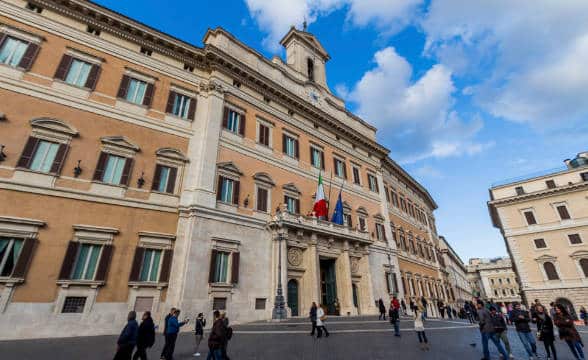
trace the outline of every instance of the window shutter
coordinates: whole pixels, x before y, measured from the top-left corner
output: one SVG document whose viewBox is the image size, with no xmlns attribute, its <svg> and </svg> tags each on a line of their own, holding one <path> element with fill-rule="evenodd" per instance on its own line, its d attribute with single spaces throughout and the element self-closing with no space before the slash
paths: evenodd
<svg viewBox="0 0 588 360">
<path fill-rule="evenodd" d="M 11 277 L 15 278 L 24 279 L 27 271 L 29 267 L 33 254 L 37 241 L 36 239 L 30 238 L 25 239 L 17 261 L 13 270 Z"/>
<path fill-rule="evenodd" d="M 294 141 L 295 147 L 295 158 L 299 159 L 299 142 L 296 138 Z"/>
<path fill-rule="evenodd" d="M 175 186 L 177 174 L 177 168 L 173 167 L 171 167 L 170 170 L 167 187 L 166 192 L 172 194 L 174 193 Z"/>
<path fill-rule="evenodd" d="M 121 178 L 121 185 L 129 186 L 130 176 L 134 161 L 130 158 L 126 158 L 126 159 Z"/>
<path fill-rule="evenodd" d="M 238 205 L 239 205 L 239 200 L 240 186 L 240 182 L 238 181 L 233 181 L 233 204 Z"/>
<path fill-rule="evenodd" d="M 154 84 L 150 83 L 147 83 L 146 91 L 145 92 L 143 101 L 143 105 L 150 107 L 152 102 L 154 91 Z"/>
<path fill-rule="evenodd" d="M 177 94 L 173 91 L 170 91 L 169 94 L 166 107 L 166 113 L 171 114 L 172 114 L 174 104 L 175 100 Z"/>
<path fill-rule="evenodd" d="M 374 176 L 374 180 L 376 192 L 380 193 L 379 192 L 379 186 L 378 182 L 377 177 Z"/>
<path fill-rule="evenodd" d="M 99 156 L 98 162 L 95 171 L 93 178 L 93 180 L 98 181 L 102 181 L 102 179 L 104 174 L 107 158 L 108 160 L 108 154 L 103 152 L 101 152 Z"/>
<path fill-rule="evenodd" d="M 157 164 L 155 169 L 154 178 L 153 176 L 152 186 L 151 190 L 158 190 L 160 183 L 160 179 L 162 167 L 162 165 L 158 164 Z"/>
<path fill-rule="evenodd" d="M 228 121 L 229 113 L 229 109 L 228 107 L 224 107 L 223 117 L 222 120 L 222 124 L 223 128 L 228 128 Z"/>
<path fill-rule="evenodd" d="M 335 158 L 333 158 L 333 173 L 334 173 L 338 176 L 339 174 L 337 172 L 337 159 Z"/>
<path fill-rule="evenodd" d="M 347 163 L 343 162 L 343 175 L 344 179 L 347 179 L 347 172 L 346 168 L 347 170 L 346 164 Z"/>
<path fill-rule="evenodd" d="M 221 200 L 221 197 L 223 177 L 219 175 L 218 177 L 217 186 L 217 200 Z"/>
<path fill-rule="evenodd" d="M 70 68 L 73 59 L 70 55 L 64 54 L 57 68 L 54 78 L 61 80 L 65 80 L 67 76 L 67 74 Z"/>
<path fill-rule="evenodd" d="M 99 263 L 97 269 L 95 277 L 95 281 L 106 281 L 107 276 L 109 267 L 111 260 L 113 249 L 113 245 L 104 245 L 102 251 Z"/>
<path fill-rule="evenodd" d="M 60 174 L 62 166 L 66 156 L 69 149 L 69 146 L 66 144 L 60 144 L 53 163 L 51 167 L 50 172 L 56 174 Z"/>
<path fill-rule="evenodd" d="M 168 282 L 171 269 L 173 253 L 173 252 L 174 251 L 169 249 L 164 251 L 162 264 L 161 266 L 161 270 L 159 278 L 159 282 Z"/>
<path fill-rule="evenodd" d="M 26 168 L 28 168 L 32 159 L 33 156 L 36 148 L 39 141 L 39 139 L 34 137 L 29 137 L 24 149 L 19 160 L 17 164 L 17 167 Z"/>
<path fill-rule="evenodd" d="M 126 98 L 129 84 L 130 80 L 130 77 L 127 75 L 123 75 L 119 88 L 117 95 L 118 98 L 122 98 L 122 99 Z"/>
<path fill-rule="evenodd" d="M 29 43 L 28 47 L 19 64 L 19 68 L 20 67 L 26 70 L 30 70 L 35 59 L 39 51 L 39 47 L 37 44 Z"/>
<path fill-rule="evenodd" d="M 210 260 L 209 279 L 209 283 L 214 283 L 215 277 L 216 260 L 217 256 L 217 250 L 212 249 Z"/>
<path fill-rule="evenodd" d="M 6 34 L 5 34 L 1 32 L 0 33 L 0 46 L 1 48 L 3 44 L 5 39 L 6 39 Z"/>
<path fill-rule="evenodd" d="M 321 163 L 321 169 L 324 170 L 325 170 L 325 166 L 324 153 L 323 151 L 320 151 Z"/>
<path fill-rule="evenodd" d="M 136 247 L 133 259 L 131 270 L 129 277 L 129 281 L 132 282 L 139 281 L 139 278 L 143 259 L 145 250 L 145 248 L 141 247 Z"/>
<path fill-rule="evenodd" d="M 269 145 L 267 144 L 266 133 L 266 128 L 265 126 L 260 124 L 259 127 L 259 143 L 260 143 L 264 145 Z"/>
<path fill-rule="evenodd" d="M 242 136 L 244 136 L 245 127 L 246 123 L 246 118 L 245 114 L 241 114 L 240 118 L 239 127 L 239 134 Z"/>
<path fill-rule="evenodd" d="M 97 82 L 98 79 L 101 72 L 101 68 L 100 65 L 94 64 L 91 69 L 86 82 L 85 87 L 94 90 L 96 86 Z"/>
<path fill-rule="evenodd" d="M 76 259 L 77 254 L 79 245 L 79 242 L 70 241 L 62 264 L 59 276 L 59 280 L 66 280 L 70 279 L 74 263 Z"/>
<path fill-rule="evenodd" d="M 287 154 L 287 137 L 284 133 L 282 137 L 282 141 L 283 153 L 286 154 Z"/>
<path fill-rule="evenodd" d="M 300 205 L 300 201 L 299 199 L 295 199 L 295 208 L 296 206 L 295 212 L 296 214 L 300 214 L 301 212 Z"/>
<path fill-rule="evenodd" d="M 231 281 L 233 284 L 237 284 L 239 280 L 239 264 L 240 256 L 239 252 L 236 252 L 232 253 L 232 262 Z"/>
<path fill-rule="evenodd" d="M 191 98 L 190 101 L 188 113 L 188 120 L 194 120 L 197 102 L 196 98 Z"/>
</svg>

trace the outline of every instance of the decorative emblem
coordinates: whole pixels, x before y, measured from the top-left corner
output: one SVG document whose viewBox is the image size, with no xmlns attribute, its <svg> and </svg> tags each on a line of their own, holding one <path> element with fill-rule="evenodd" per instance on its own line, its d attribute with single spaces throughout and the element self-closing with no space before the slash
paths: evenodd
<svg viewBox="0 0 588 360">
<path fill-rule="evenodd" d="M 289 265 L 294 266 L 300 266 L 302 263 L 302 252 L 300 249 L 296 248 L 291 248 L 288 250 L 287 257 Z"/>
<path fill-rule="evenodd" d="M 359 262 L 357 258 L 351 258 L 350 263 L 351 271 L 354 275 L 355 274 L 359 272 Z"/>
</svg>

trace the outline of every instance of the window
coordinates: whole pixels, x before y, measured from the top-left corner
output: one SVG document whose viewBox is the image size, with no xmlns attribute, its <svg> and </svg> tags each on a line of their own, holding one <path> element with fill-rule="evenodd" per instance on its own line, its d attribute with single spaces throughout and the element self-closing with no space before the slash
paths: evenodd
<svg viewBox="0 0 588 360">
<path fill-rule="evenodd" d="M 510 282 L 510 278 L 508 278 L 506 279 L 508 284 L 510 284 L 511 280 Z"/>
<path fill-rule="evenodd" d="M 147 83 L 143 81 L 135 79 L 130 79 L 129 84 L 128 90 L 125 99 L 130 102 L 137 104 L 142 104 L 143 102 L 147 86 Z"/>
<path fill-rule="evenodd" d="M 390 190 L 386 187 L 385 186 L 384 190 L 386 198 L 387 203 L 390 203 L 391 199 L 389 191 Z"/>
<path fill-rule="evenodd" d="M 255 310 L 265 310 L 266 306 L 266 299 L 264 298 L 256 298 L 255 301 Z"/>
<path fill-rule="evenodd" d="M 399 205 L 398 196 L 396 193 L 397 192 L 392 191 L 392 195 L 391 193 L 392 198 L 392 202 L 394 206 L 398 208 Z"/>
<path fill-rule="evenodd" d="M 159 271 L 162 255 L 162 250 L 152 249 L 145 249 L 140 274 L 139 281 L 148 282 L 157 282 L 158 280 Z"/>
<path fill-rule="evenodd" d="M 0 237 L 0 277 L 10 277 L 15 267 L 22 248 L 24 242 L 22 239 L 18 239 L 6 237 Z"/>
<path fill-rule="evenodd" d="M 321 150 L 315 147 L 311 146 L 310 148 L 311 164 L 314 167 L 319 169 L 323 169 L 325 168 L 324 163 L 324 152 Z"/>
<path fill-rule="evenodd" d="M 245 122 L 243 114 L 227 107 L 225 107 L 225 112 L 223 120 L 223 127 L 230 132 L 244 136 L 244 128 Z"/>
<path fill-rule="evenodd" d="M 213 309 L 216 310 L 226 310 L 226 298 L 215 297 L 214 299 L 213 297 Z"/>
<path fill-rule="evenodd" d="M 69 84 L 81 87 L 85 87 L 92 69 L 92 64 L 76 59 L 72 59 L 71 64 L 68 71 L 64 81 Z"/>
<path fill-rule="evenodd" d="M 361 217 L 360 216 L 358 220 L 359 224 L 359 230 L 363 231 L 367 231 L 366 222 L 365 218 Z"/>
<path fill-rule="evenodd" d="M 177 168 L 158 164 L 156 166 L 153 183 L 152 184 L 152 190 L 164 193 L 174 194 L 175 185 L 177 174 Z"/>
<path fill-rule="evenodd" d="M 523 188 L 522 186 L 519 186 L 515 187 L 516 194 L 519 195 L 523 195 L 525 193 Z"/>
<path fill-rule="evenodd" d="M 568 236 L 570 244 L 574 245 L 581 244 L 582 244 L 582 240 L 579 234 L 569 234 Z"/>
<path fill-rule="evenodd" d="M 547 180 L 546 183 L 546 185 L 548 189 L 552 189 L 556 187 L 556 185 L 554 180 Z"/>
<path fill-rule="evenodd" d="M 195 107 L 192 106 L 195 105 L 195 100 L 188 96 L 174 92 L 170 92 L 170 98 L 173 98 L 170 111 L 171 114 L 184 119 L 193 119 L 194 115 Z"/>
<path fill-rule="evenodd" d="M 219 176 L 219 185 L 217 199 L 223 202 L 228 203 L 238 204 L 238 196 L 235 191 L 239 182 L 225 177 Z"/>
<path fill-rule="evenodd" d="M 77 255 L 74 268 L 71 277 L 72 280 L 94 280 L 94 278 L 97 266 L 102 248 L 102 245 L 91 244 L 87 244 L 83 243 L 85 244 L 80 244 Z"/>
<path fill-rule="evenodd" d="M 101 30 L 96 28 L 89 25 L 88 26 L 86 32 L 89 33 L 93 35 L 98 36 L 101 34 Z"/>
<path fill-rule="evenodd" d="M 493 284 L 494 286 L 495 282 L 494 279 L 489 279 L 491 280 L 491 284 Z"/>
<path fill-rule="evenodd" d="M 262 212 L 268 212 L 268 197 L 269 193 L 267 189 L 259 187 L 257 187 L 256 202 L 256 210 Z"/>
<path fill-rule="evenodd" d="M 383 224 L 377 223 L 375 224 L 376 232 L 376 238 L 381 241 L 385 241 L 386 240 L 385 231 Z"/>
<path fill-rule="evenodd" d="M 537 224 L 534 214 L 532 211 L 524 211 L 523 213 L 527 222 L 528 225 L 533 225 Z"/>
<path fill-rule="evenodd" d="M 141 53 L 145 55 L 150 56 L 152 55 L 152 50 L 145 47 L 141 47 L 140 50 Z"/>
<path fill-rule="evenodd" d="M 588 172 L 584 172 L 580 174 L 583 181 L 588 181 Z"/>
<path fill-rule="evenodd" d="M 375 192 L 379 192 L 379 190 L 376 177 L 374 175 L 370 174 L 367 175 L 369 187 L 370 191 Z"/>
<path fill-rule="evenodd" d="M 116 185 L 121 183 L 122 176 L 123 172 L 126 162 L 126 158 L 114 155 L 109 154 L 107 158 L 104 174 L 101 180 L 103 182 Z"/>
<path fill-rule="evenodd" d="M 30 2 L 27 2 L 26 8 L 32 11 L 34 11 L 39 14 L 42 13 L 43 9 L 43 8 Z"/>
<path fill-rule="evenodd" d="M 498 280 L 499 284 L 502 284 L 502 279 L 499 278 Z"/>
<path fill-rule="evenodd" d="M 352 218 L 351 214 L 347 213 L 348 214 L 344 214 L 344 218 L 346 222 L 347 226 L 351 228 L 353 225 Z"/>
<path fill-rule="evenodd" d="M 547 247 L 546 243 L 544 239 L 540 238 L 541 239 L 535 239 L 534 242 L 536 248 L 538 249 L 542 249 Z"/>
<path fill-rule="evenodd" d="M 588 278 L 588 259 L 586 258 L 582 258 L 584 259 L 580 259 L 579 263 L 584 275 L 584 277 Z"/>
<path fill-rule="evenodd" d="M 556 208 L 561 220 L 568 220 L 570 219 L 570 215 L 566 206 L 566 205 L 561 204 L 563 205 L 557 205 L 557 207 Z"/>
<path fill-rule="evenodd" d="M 358 167 L 354 166 L 352 168 L 353 176 L 353 180 L 354 184 L 359 185 L 360 185 L 360 172 Z"/>
<path fill-rule="evenodd" d="M 345 162 L 339 159 L 335 158 L 334 159 L 334 171 L 335 175 L 341 178 L 343 178 L 345 179 L 347 175 L 346 173 L 346 169 Z"/>
<path fill-rule="evenodd" d="M 38 140 L 34 154 L 29 165 L 29 169 L 37 171 L 45 172 L 49 172 L 51 169 L 57 154 L 59 148 L 59 144 L 42 140 Z"/>
<path fill-rule="evenodd" d="M 259 122 L 259 126 L 258 143 L 259 143 L 265 146 L 270 146 L 270 130 L 269 126 L 264 125 L 260 123 Z"/>
<path fill-rule="evenodd" d="M 4 41 L 0 50 L 0 63 L 5 64 L 12 67 L 17 67 L 19 66 L 30 43 L 8 36 Z"/>
<path fill-rule="evenodd" d="M 544 270 L 548 280 L 559 280 L 559 277 L 556 270 L 555 265 L 551 262 L 545 262 L 543 265 Z"/>
<path fill-rule="evenodd" d="M 514 297 L 515 293 L 514 289 L 510 289 L 511 295 L 513 295 Z"/>
<path fill-rule="evenodd" d="M 498 292 L 499 291 L 495 290 L 494 291 L 495 296 L 498 296 Z"/>
<path fill-rule="evenodd" d="M 62 308 L 62 313 L 83 313 L 87 297 L 66 297 Z"/>
<path fill-rule="evenodd" d="M 287 211 L 292 214 L 299 214 L 300 209 L 299 208 L 299 199 L 286 195 L 284 197 L 284 202 L 286 205 Z"/>
<path fill-rule="evenodd" d="M 312 59 L 308 58 L 307 61 L 307 73 L 309 81 L 314 81 L 314 63 Z"/>
<path fill-rule="evenodd" d="M 216 283 L 228 283 L 228 275 L 229 257 L 230 253 L 226 252 L 222 252 L 218 251 L 220 252 L 216 252 L 214 267 L 214 271 L 213 282 Z"/>
<path fill-rule="evenodd" d="M 283 153 L 290 157 L 295 158 L 297 159 L 299 155 L 298 146 L 298 140 L 295 138 L 291 136 L 284 134 L 283 135 Z"/>
</svg>

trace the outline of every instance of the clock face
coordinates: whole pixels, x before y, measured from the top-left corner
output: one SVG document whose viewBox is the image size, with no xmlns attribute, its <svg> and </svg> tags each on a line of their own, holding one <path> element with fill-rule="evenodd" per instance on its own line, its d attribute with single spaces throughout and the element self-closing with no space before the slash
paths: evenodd
<svg viewBox="0 0 588 360">
<path fill-rule="evenodd" d="M 319 101 L 319 95 L 314 91 L 310 91 L 309 93 L 309 97 L 311 100 L 312 101 L 316 103 Z"/>
</svg>

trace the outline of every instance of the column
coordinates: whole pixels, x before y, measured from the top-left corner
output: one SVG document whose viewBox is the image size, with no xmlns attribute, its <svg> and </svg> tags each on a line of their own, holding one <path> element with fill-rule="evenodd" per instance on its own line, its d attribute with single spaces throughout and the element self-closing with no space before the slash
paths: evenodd
<svg viewBox="0 0 588 360">
<path fill-rule="evenodd" d="M 371 314 L 377 314 L 378 310 L 375 305 L 375 301 L 373 293 L 371 274 L 369 262 L 369 251 L 366 245 L 363 252 L 363 255 L 359 261 L 359 272 L 361 275 L 361 280 L 358 287 L 359 293 L 359 301 L 360 311 L 362 315 Z"/>
<path fill-rule="evenodd" d="M 305 272 L 303 278 L 303 288 L 301 288 L 301 296 L 304 300 L 300 302 L 309 307 L 312 302 L 320 303 L 320 282 L 319 259 L 317 247 L 318 242 L 316 234 L 312 233 L 310 237 L 309 247 L 305 251 L 304 262 Z"/>
<path fill-rule="evenodd" d="M 340 305 L 340 311 L 341 315 L 356 315 L 356 310 L 353 305 L 352 285 L 349 252 L 349 244 L 346 240 L 343 245 L 343 250 L 336 261 L 336 271 L 337 291 L 337 295 Z"/>
</svg>

